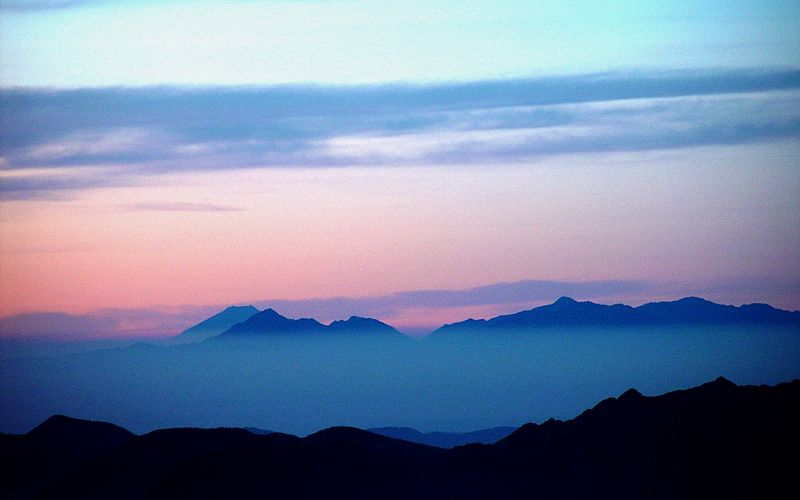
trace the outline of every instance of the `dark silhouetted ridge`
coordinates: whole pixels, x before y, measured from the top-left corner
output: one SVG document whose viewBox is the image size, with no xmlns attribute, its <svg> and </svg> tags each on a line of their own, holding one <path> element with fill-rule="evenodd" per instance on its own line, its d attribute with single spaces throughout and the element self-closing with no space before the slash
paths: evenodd
<svg viewBox="0 0 800 500">
<path fill-rule="evenodd" d="M 648 398 L 631 388 L 616 398 L 605 399 L 572 420 L 525 424 L 494 444 L 470 444 L 447 450 L 404 441 L 349 427 L 328 428 L 304 438 L 275 433 L 260 436 L 242 429 L 164 429 L 136 437 L 113 425 L 54 417 L 24 436 L 0 435 L 0 455 L 4 469 L 0 495 L 11 498 L 393 498 L 490 498 L 503 499 L 558 498 L 702 499 L 713 498 L 791 498 L 795 492 L 800 442 L 800 380 L 769 386 L 738 386 L 722 377 L 701 386 Z M 75 459 L 56 442 L 64 432 L 76 432 L 90 439 L 106 434 L 125 439 L 92 460 Z"/>
<path fill-rule="evenodd" d="M 90 457 L 101 455 L 131 440 L 135 435 L 123 428 L 107 422 L 100 422 L 77 419 L 61 415 L 54 415 L 30 431 L 26 436 L 34 443 L 60 450 L 73 456 Z"/>
</svg>

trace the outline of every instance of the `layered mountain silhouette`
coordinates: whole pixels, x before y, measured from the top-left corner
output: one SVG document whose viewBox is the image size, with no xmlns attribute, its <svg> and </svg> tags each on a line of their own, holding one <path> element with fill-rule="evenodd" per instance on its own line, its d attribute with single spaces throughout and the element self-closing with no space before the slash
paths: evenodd
<svg viewBox="0 0 800 500">
<path fill-rule="evenodd" d="M 461 322 L 445 325 L 434 332 L 437 336 L 444 333 L 472 331 L 489 331 L 538 327 L 581 326 L 613 326 L 718 325 L 751 325 L 758 324 L 781 325 L 800 325 L 800 311 L 788 311 L 777 309 L 765 304 L 751 304 L 739 306 L 721 305 L 698 297 L 688 297 L 669 302 L 654 302 L 635 307 L 621 304 L 604 305 L 586 301 L 579 302 L 569 297 L 561 297 L 552 304 L 547 305 L 509 315 L 504 315 L 485 320 L 469 319 Z"/>
<path fill-rule="evenodd" d="M 527 424 L 494 444 L 470 444 L 449 450 L 403 441 L 352 428 L 334 427 L 303 438 L 277 433 L 258 435 L 243 429 L 164 429 L 137 437 L 109 424 L 54 417 L 26 435 L 0 435 L 0 496 L 7 498 L 393 498 L 653 498 L 790 498 L 795 495 L 800 439 L 800 380 L 769 386 L 738 386 L 721 377 L 714 381 L 695 388 L 647 398 L 632 388 L 617 398 L 608 398 L 572 420 Z M 85 453 L 74 448 L 84 440 L 92 444 Z"/>
<path fill-rule="evenodd" d="M 435 432 L 428 432 L 424 433 L 408 427 L 382 427 L 367 429 L 371 432 L 385 436 L 412 442 L 443 448 L 451 448 L 473 443 L 488 444 L 494 443 L 507 436 L 516 430 L 514 427 L 497 427 L 476 431 L 461 433 Z"/>
<path fill-rule="evenodd" d="M 291 319 L 281 315 L 273 309 L 269 308 L 250 316 L 245 320 L 232 326 L 213 338 L 220 339 L 247 338 L 256 338 L 267 335 L 323 334 L 382 334 L 401 335 L 396 329 L 375 319 L 352 316 L 348 319 L 335 321 L 329 325 L 325 325 L 312 318 Z"/>
<path fill-rule="evenodd" d="M 253 305 L 246 306 L 231 306 L 199 323 L 188 328 L 175 337 L 176 340 L 191 341 L 201 341 L 224 332 L 233 326 L 246 320 L 259 312 Z"/>
<path fill-rule="evenodd" d="M 512 314 L 499 316 L 489 319 L 472 319 L 444 325 L 432 333 L 435 338 L 451 332 L 486 332 L 501 330 L 544 327 L 606 326 L 611 327 L 684 325 L 688 326 L 739 325 L 769 325 L 800 326 L 800 311 L 785 311 L 766 304 L 748 304 L 740 306 L 722 305 L 697 297 L 688 297 L 673 301 L 649 303 L 635 307 L 622 304 L 606 305 L 562 297 L 551 304 Z M 372 334 L 381 333 L 397 336 L 402 335 L 395 328 L 376 319 L 354 316 L 346 320 L 338 320 L 326 325 L 313 318 L 290 319 L 269 308 L 259 312 L 254 306 L 233 306 L 183 331 L 175 339 L 179 341 L 201 341 L 212 337 L 217 339 L 256 338 L 267 335 L 322 334 Z"/>
</svg>

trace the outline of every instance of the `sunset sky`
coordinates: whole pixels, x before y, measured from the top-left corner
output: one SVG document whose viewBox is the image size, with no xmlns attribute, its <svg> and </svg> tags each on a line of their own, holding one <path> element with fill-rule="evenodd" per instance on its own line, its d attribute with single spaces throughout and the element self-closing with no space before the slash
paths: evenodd
<svg viewBox="0 0 800 500">
<path fill-rule="evenodd" d="M 765 302 L 788 309 L 800 309 L 800 4 L 794 1 L 578 2 L 568 9 L 559 1 L 228 1 L 0 0 L 0 316 L 16 315 L 17 334 L 39 329 L 86 336 L 171 334 L 230 304 L 250 304 L 327 321 L 355 314 L 374 316 L 413 334 L 468 317 L 487 317 L 550 302 L 562 294 L 602 302 L 638 303 L 696 295 L 724 303 Z"/>
</svg>

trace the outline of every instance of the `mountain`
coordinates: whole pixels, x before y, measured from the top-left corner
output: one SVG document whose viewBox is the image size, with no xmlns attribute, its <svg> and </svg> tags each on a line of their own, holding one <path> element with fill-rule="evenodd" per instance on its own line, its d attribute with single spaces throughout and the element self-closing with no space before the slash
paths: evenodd
<svg viewBox="0 0 800 500">
<path fill-rule="evenodd" d="M 514 427 L 498 427 L 481 430 L 462 433 L 432 432 L 423 433 L 414 429 L 406 427 L 382 427 L 367 429 L 371 432 L 393 438 L 443 448 L 451 448 L 473 443 L 488 444 L 494 443 L 507 436 L 512 433 L 515 429 Z"/>
<path fill-rule="evenodd" d="M 375 319 L 352 316 L 347 320 L 337 320 L 327 326 L 312 318 L 290 319 L 281 315 L 272 309 L 266 309 L 233 326 L 214 338 L 226 339 L 233 338 L 253 338 L 264 335 L 289 334 L 310 334 L 373 333 L 390 333 L 402 335 L 392 327 Z"/>
<path fill-rule="evenodd" d="M 73 457 L 85 459 L 103 455 L 132 439 L 136 435 L 123 428 L 110 423 L 90 421 L 72 418 L 62 415 L 54 415 L 33 429 L 26 435 L 32 443 L 38 446 L 47 447 L 67 454 Z"/>
<path fill-rule="evenodd" d="M 773 386 L 738 386 L 721 377 L 714 381 L 694 388 L 649 398 L 630 388 L 618 398 L 608 398 L 570 421 L 549 420 L 541 424 L 527 424 L 494 445 L 473 445 L 456 448 L 428 472 L 433 479 L 429 492 L 431 497 L 476 498 L 489 491 L 496 498 L 778 498 L 784 498 L 793 488 L 798 462 L 795 450 L 800 443 L 800 380 Z"/>
<path fill-rule="evenodd" d="M 769 386 L 738 386 L 722 377 L 701 386 L 649 398 L 630 388 L 617 398 L 608 398 L 571 420 L 526 424 L 494 444 L 471 444 L 447 450 L 399 440 L 348 427 L 333 427 L 303 438 L 277 433 L 258 435 L 243 429 L 165 429 L 134 437 L 115 430 L 110 434 L 124 438 L 88 459 L 76 459 L 61 445 L 77 429 L 90 440 L 115 428 L 106 423 L 61 421 L 44 427 L 50 437 L 42 442 L 33 431 L 27 435 L 0 435 L 0 497 L 7 498 L 370 498 L 493 498 L 504 499 L 529 498 L 666 498 L 791 498 L 795 496 L 800 438 L 800 380 Z M 63 468 L 42 466 L 48 462 L 62 464 Z"/>
<path fill-rule="evenodd" d="M 297 333 L 324 333 L 326 326 L 313 319 L 305 318 L 296 320 L 287 318 L 281 315 L 272 309 L 269 308 L 251 316 L 244 321 L 234 325 L 220 334 L 217 338 L 228 338 L 245 335 L 265 334 L 266 333 L 276 334 Z"/>
<path fill-rule="evenodd" d="M 670 302 L 654 302 L 635 307 L 621 304 L 604 305 L 586 301 L 580 302 L 568 297 L 561 297 L 552 304 L 513 314 L 500 316 L 487 320 L 468 320 L 443 326 L 434 332 L 435 335 L 457 331 L 486 331 L 538 327 L 583 326 L 653 326 L 676 325 L 741 325 L 745 324 L 800 325 L 800 311 L 793 312 L 777 309 L 765 304 L 751 304 L 739 306 L 721 305 L 696 297 L 688 297 Z"/>
<path fill-rule="evenodd" d="M 81 420 L 55 414 L 25 435 L 0 435 L 0 469 L 6 479 L 0 481 L 0 498 L 32 498 L 36 493 L 58 484 L 62 484 L 78 474 L 92 463 L 111 454 L 116 450 L 133 441 L 137 437 L 125 429 L 109 423 Z"/>
<path fill-rule="evenodd" d="M 176 340 L 189 341 L 200 341 L 219 334 L 237 324 L 247 320 L 247 319 L 260 311 L 251 305 L 246 306 L 231 306 L 216 314 L 185 330 L 175 337 Z"/>
<path fill-rule="evenodd" d="M 387 324 L 375 319 L 355 316 L 351 316 L 348 320 L 337 320 L 332 322 L 328 327 L 328 331 L 332 333 L 369 333 L 400 334 L 396 329 Z"/>
</svg>

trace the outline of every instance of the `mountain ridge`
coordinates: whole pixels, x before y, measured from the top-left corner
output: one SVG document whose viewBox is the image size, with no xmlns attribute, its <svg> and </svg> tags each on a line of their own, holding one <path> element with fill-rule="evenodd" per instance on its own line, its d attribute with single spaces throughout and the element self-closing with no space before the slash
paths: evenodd
<svg viewBox="0 0 800 500">
<path fill-rule="evenodd" d="M 447 450 L 409 442 L 350 427 L 329 427 L 304 438 L 278 433 L 258 435 L 243 429 L 164 429 L 126 438 L 121 442 L 90 457 L 75 458 L 58 447 L 34 439 L 36 434 L 0 436 L 0 457 L 6 473 L 0 481 L 0 496 L 18 498 L 199 498 L 235 497 L 240 498 L 424 498 L 641 498 L 781 498 L 795 486 L 800 415 L 800 379 L 771 386 L 739 385 L 721 377 L 707 384 L 648 397 L 633 389 L 603 400 L 572 419 L 525 424 L 494 444 L 471 444 Z M 81 426 L 87 435 L 97 435 L 96 428 L 118 428 L 112 424 L 58 417 L 42 428 L 54 431 L 53 444 L 61 441 L 59 434 L 74 434 L 74 429 Z"/>
<path fill-rule="evenodd" d="M 327 325 L 321 323 L 315 319 L 309 318 L 290 319 L 278 313 L 273 308 L 267 308 L 211 338 L 215 339 L 252 338 L 269 335 L 319 334 L 328 335 L 348 333 L 369 334 L 377 333 L 401 336 L 402 334 L 391 326 L 376 319 L 352 316 L 346 320 L 336 320 Z"/>
<path fill-rule="evenodd" d="M 689 296 L 673 301 L 652 302 L 637 306 L 618 304 L 607 305 L 586 301 L 577 301 L 569 297 L 561 297 L 551 304 L 541 306 L 515 313 L 497 316 L 489 319 L 471 319 L 444 325 L 431 334 L 436 336 L 455 331 L 485 331 L 546 326 L 654 326 L 677 325 L 732 325 L 755 324 L 800 325 L 800 311 L 786 311 L 764 304 L 757 303 L 738 306 L 718 304 L 698 297 Z"/>
</svg>

